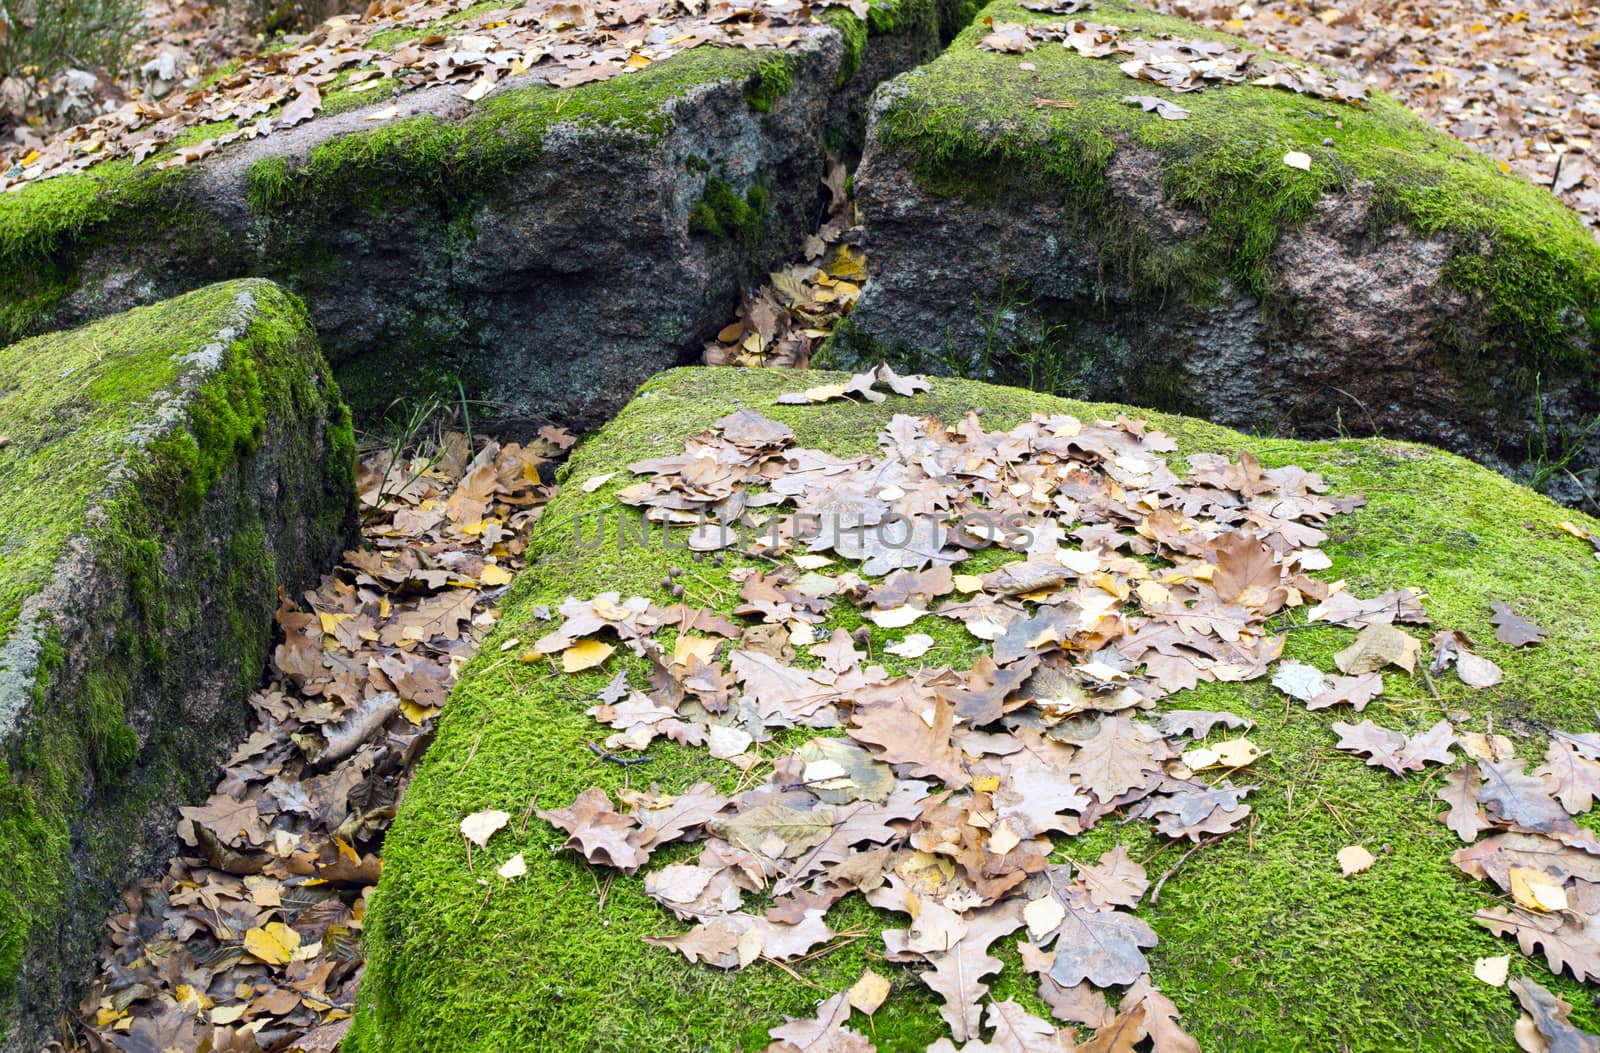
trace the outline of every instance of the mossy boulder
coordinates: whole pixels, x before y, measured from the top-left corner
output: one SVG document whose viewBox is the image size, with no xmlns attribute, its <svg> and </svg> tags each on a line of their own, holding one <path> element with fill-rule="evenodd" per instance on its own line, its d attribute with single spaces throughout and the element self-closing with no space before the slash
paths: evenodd
<svg viewBox="0 0 1600 1053">
<path fill-rule="evenodd" d="M 639 382 L 665 366 L 688 360 L 733 313 L 741 281 L 789 257 L 816 224 L 825 149 L 861 139 L 863 102 L 877 81 L 928 57 L 937 47 L 938 12 L 931 0 L 878 0 L 865 21 L 844 10 L 800 28 L 792 50 L 697 47 L 638 72 L 568 89 L 514 76 L 478 104 L 463 100 L 459 85 L 438 85 L 395 97 L 398 115 L 380 124 L 369 118 L 392 102 L 355 94 L 293 130 L 234 144 L 198 163 L 162 171 L 118 161 L 0 196 L 0 341 L 75 323 L 222 279 L 258 274 L 276 280 L 306 300 L 345 395 L 365 418 L 377 418 L 398 396 L 432 394 L 473 399 L 475 416 L 588 425 L 615 411 Z"/>
<path fill-rule="evenodd" d="M 211 286 L 169 301 L 0 349 L 0 620 L 0 913 L 0 1050 L 34 1050 L 75 1010 L 74 990 L 92 967 L 105 915 L 128 878 L 148 871 L 175 848 L 172 806 L 203 797 L 218 759 L 245 731 L 248 694 L 256 687 L 270 649 L 280 585 L 292 593 L 312 584 L 353 537 L 355 510 L 351 421 L 299 302 L 267 281 L 248 280 Z"/>
<path fill-rule="evenodd" d="M 584 599 L 610 590 L 672 604 L 663 577 L 676 565 L 694 603 L 738 595 L 730 571 L 757 564 L 734 554 L 696 560 L 683 534 L 619 537 L 617 490 L 634 482 L 628 463 L 681 453 L 686 439 L 739 406 L 792 426 L 799 444 L 850 457 L 872 452 L 893 414 L 935 415 L 950 423 L 975 409 L 989 431 L 1012 426 L 1038 410 L 1096 420 L 1137 411 L 960 380 L 935 380 L 931 393 L 877 404 L 774 405 L 776 396 L 838 378 L 837 374 L 673 370 L 647 384 L 621 415 L 579 447 L 545 516 L 496 634 L 464 672 L 386 841 L 384 873 L 366 921 L 368 961 L 357 1018 L 344 1048 L 358 1052 L 442 1050 L 728 1051 L 766 1048 L 768 1027 L 812 1013 L 819 999 L 852 985 L 867 965 L 894 980 L 895 992 L 870 1022 L 853 1022 L 884 1051 L 921 1051 L 946 1031 L 935 996 L 907 968 L 884 963 L 878 930 L 904 924 L 850 896 L 827 916 L 837 932 L 860 928 L 868 935 L 793 967 L 805 982 L 766 962 L 723 973 L 641 940 L 684 928 L 643 892 L 643 876 L 614 875 L 560 849 L 565 833 L 523 813 L 563 807 L 587 787 L 683 790 L 705 778 L 732 793 L 738 773 L 703 752 L 658 741 L 645 765 L 603 764 L 586 747 L 604 735 L 586 711 L 619 667 L 643 684 L 644 667 L 620 652 L 602 669 L 567 676 L 517 656 L 556 624 L 549 614 L 569 594 Z M 1231 710 L 1258 722 L 1250 738 L 1269 754 L 1254 765 L 1251 827 L 1188 853 L 1189 842 L 1166 846 L 1142 824 L 1102 823 L 1082 837 L 1060 841 L 1054 858 L 1092 859 L 1122 842 L 1165 884 L 1140 913 L 1159 933 L 1153 976 L 1206 1050 L 1513 1050 L 1514 999 L 1472 977 L 1475 958 L 1513 952 L 1512 972 L 1537 977 L 1574 1003 L 1574 1022 L 1595 1030 L 1600 1014 L 1579 984 L 1556 979 L 1471 920 L 1490 895 L 1449 863 L 1456 837 L 1436 820 L 1439 776 L 1388 777 L 1336 752 L 1332 711 L 1308 712 L 1262 681 L 1207 685 L 1169 697 L 1163 707 Z M 1363 597 L 1403 585 L 1424 588 L 1436 627 L 1465 630 L 1506 673 L 1503 686 L 1475 694 L 1451 678 L 1393 675 L 1365 715 L 1407 733 L 1436 722 L 1441 708 L 1469 712 L 1462 730 L 1594 729 L 1593 685 L 1600 672 L 1600 575 L 1591 548 L 1556 526 L 1565 519 L 1596 531 L 1597 523 L 1462 458 L 1424 446 L 1378 439 L 1309 442 L 1256 438 L 1196 420 L 1152 412 L 1149 422 L 1177 439 L 1176 469 L 1188 453 L 1252 451 L 1266 467 L 1292 464 L 1324 475 L 1336 496 L 1366 492 L 1367 506 L 1333 521 L 1328 580 L 1343 579 Z M 1332 668 L 1331 656 L 1354 638 L 1352 630 L 1301 624 L 1287 634 L 1285 657 Z M 1505 600 L 1550 632 L 1544 646 L 1515 650 L 1494 643 L 1492 600 Z M 965 668 L 988 647 L 945 618 L 916 623 L 935 638 L 937 662 Z M 459 822 L 484 807 L 510 811 L 510 825 L 469 861 Z M 840 603 L 821 629 L 873 630 L 870 653 L 895 675 L 919 664 L 885 655 L 886 634 Z M 994 999 L 1016 998 L 1043 1014 L 1013 949 L 1003 940 Z M 1343 879 L 1335 854 L 1350 843 L 1371 844 L 1382 858 L 1360 881 Z M 493 871 L 521 851 L 529 874 L 505 883 Z"/>
<path fill-rule="evenodd" d="M 890 354 L 940 371 L 1017 383 L 1081 397 L 1127 399 L 1250 429 L 1314 437 L 1349 432 L 1427 440 L 1501 468 L 1518 466 L 1567 483 L 1560 461 L 1592 486 L 1600 459 L 1595 355 L 1600 338 L 1600 244 L 1574 212 L 1378 92 L 1358 106 L 1245 83 L 1180 94 L 1122 73 L 1119 54 L 1091 59 L 1052 42 L 1020 55 L 980 50 L 981 19 L 935 61 L 882 87 L 871 115 L 867 155 L 855 182 L 868 231 L 871 281 L 834 353 L 842 366 Z M 1126 35 L 1242 42 L 1124 0 L 1103 0 L 1073 18 L 1119 27 Z M 982 19 L 1029 24 L 1064 20 L 1001 1 L 985 8 Z M 1168 120 L 1123 101 L 1129 96 L 1158 95 L 1191 111 L 1188 119 Z M 1291 150 L 1310 156 L 1309 171 L 1284 163 Z"/>
</svg>

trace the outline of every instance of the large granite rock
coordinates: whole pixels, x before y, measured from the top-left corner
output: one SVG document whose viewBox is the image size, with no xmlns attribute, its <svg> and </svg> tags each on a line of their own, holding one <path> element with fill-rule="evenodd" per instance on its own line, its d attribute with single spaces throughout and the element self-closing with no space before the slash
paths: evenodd
<svg viewBox="0 0 1600 1053">
<path fill-rule="evenodd" d="M 632 74 L 564 90 L 514 77 L 478 104 L 463 100 L 459 84 L 427 88 L 397 97 L 398 116 L 379 125 L 368 118 L 388 101 L 314 119 L 296 129 L 233 145 L 187 168 L 109 166 L 31 185 L 0 203 L 0 340 L 78 322 L 224 278 L 262 274 L 305 298 L 346 397 L 370 420 L 401 396 L 466 394 L 476 418 L 589 425 L 617 410 L 638 383 L 661 368 L 687 359 L 733 314 L 741 281 L 790 256 L 817 223 L 825 147 L 859 140 L 864 100 L 877 81 L 932 56 L 940 14 L 928 0 L 900 0 L 875 6 L 865 21 L 843 12 L 798 29 L 798 46 L 781 52 L 702 46 Z"/>
<path fill-rule="evenodd" d="M 1325 577 L 1366 598 L 1406 585 L 1426 588 L 1433 625 L 1406 631 L 1462 630 L 1505 672 L 1503 686 L 1472 692 L 1453 676 L 1385 672 L 1386 693 L 1363 714 L 1385 727 L 1416 733 L 1450 712 L 1459 731 L 1516 734 L 1520 750 L 1536 752 L 1547 728 L 1594 732 L 1593 682 L 1600 673 L 1600 583 L 1591 546 L 1555 528 L 1563 519 L 1600 534 L 1600 523 L 1450 453 L 1389 439 L 1261 440 L 1197 420 L 941 377 L 925 395 L 809 406 L 775 405 L 778 395 L 842 379 L 842 374 L 694 368 L 654 379 L 617 418 L 576 450 L 538 536 L 494 636 L 463 673 L 384 844 L 384 871 L 364 924 L 368 961 L 356 1020 L 342 1048 L 351 1053 L 532 1050 L 745 1052 L 764 1049 L 785 1017 L 814 1017 L 819 1001 L 854 984 L 868 967 L 891 980 L 894 993 L 870 1021 L 858 1013 L 849 1022 L 885 1053 L 919 1053 L 947 1033 L 939 999 L 920 981 L 927 967 L 886 960 L 881 928 L 904 929 L 906 914 L 872 909 L 856 894 L 830 906 L 826 920 L 841 936 L 822 954 L 789 963 L 801 980 L 764 961 L 722 971 L 643 940 L 689 929 L 644 891 L 669 863 L 695 863 L 697 846 L 671 846 L 632 876 L 584 861 L 561 830 L 524 812 L 562 808 L 592 785 L 620 800 L 681 793 L 704 778 L 726 794 L 761 789 L 768 767 L 748 773 L 663 737 L 630 766 L 593 760 L 587 745 L 603 739 L 592 707 L 620 671 L 646 691 L 652 665 L 620 645 L 602 667 L 570 675 L 506 658 L 561 625 L 560 603 L 610 593 L 673 605 L 675 584 L 693 607 L 731 613 L 751 569 L 778 574 L 788 558 L 688 551 L 688 527 L 640 532 L 639 508 L 619 502 L 618 492 L 642 481 L 627 466 L 683 454 L 685 442 L 736 410 L 756 411 L 793 429 L 796 446 L 851 459 L 903 440 L 906 458 L 923 456 L 895 415 L 936 416 L 954 428 L 973 410 L 989 433 L 1038 415 L 1071 414 L 1086 425 L 1125 413 L 1174 438 L 1173 470 L 1187 473 L 1186 456 L 1252 451 L 1267 469 L 1290 465 L 1324 476 L 1333 496 L 1368 495 L 1366 506 L 1330 522 Z M 1573 1004 L 1573 1024 L 1595 1031 L 1600 1015 L 1584 985 L 1515 956 L 1515 945 L 1472 922 L 1491 891 L 1449 865 L 1462 841 L 1439 821 L 1438 776 L 1391 777 L 1336 751 L 1333 723 L 1362 716 L 1304 709 L 1263 678 L 1205 683 L 1164 700 L 1162 708 L 1227 710 L 1256 722 L 1248 737 L 1266 753 L 1234 782 L 1256 785 L 1248 828 L 1197 847 L 1155 835 L 1146 823 L 1106 820 L 1083 836 L 1059 839 L 1053 860 L 1089 861 L 1122 844 L 1161 889 L 1137 909 L 1161 939 L 1149 953 L 1152 980 L 1178 1005 L 1184 1026 L 1209 1050 L 1511 1050 L 1518 1009 L 1509 992 L 1473 978 L 1474 959 L 1512 952 L 1518 974 L 1535 976 Z M 871 631 L 860 649 L 896 672 L 946 664 L 965 670 L 991 651 L 953 619 L 927 616 L 906 629 L 881 630 L 840 602 L 819 628 Z M 1356 631 L 1306 622 L 1297 608 L 1282 656 L 1329 671 Z M 1496 642 L 1490 602 L 1506 601 L 1549 633 L 1539 647 L 1515 648 Z M 1034 977 L 1018 977 L 1017 932 L 992 950 L 1004 962 L 992 998 L 1017 998 L 1042 1016 Z M 512 817 L 484 848 L 463 844 L 462 818 L 493 807 Z M 1367 844 L 1379 861 L 1355 879 L 1342 876 L 1335 853 L 1350 843 Z M 886 649 L 914 631 L 932 635 L 935 649 L 905 662 Z M 775 763 L 809 734 L 795 728 L 756 748 Z M 494 870 L 520 853 L 527 875 L 504 881 Z M 971 574 L 997 566 L 983 552 L 957 568 Z M 1154 497 L 1174 523 L 1177 496 Z M 861 569 L 843 559 L 822 574 Z M 811 496 L 833 484 L 819 471 Z"/>
<path fill-rule="evenodd" d="M 122 885 L 174 850 L 172 807 L 203 796 L 220 754 L 241 736 L 270 646 L 280 585 L 292 592 L 311 584 L 353 537 L 355 510 L 351 422 L 298 301 L 266 281 L 249 280 L 208 287 L 170 301 L 0 349 L 0 619 L 0 914 L 0 1050 L 35 1050 L 75 1008 L 74 989 L 92 967 L 105 916 Z"/>
<path fill-rule="evenodd" d="M 1089 397 L 1131 399 L 1262 432 L 1316 436 L 1343 431 L 1427 440 L 1501 468 L 1522 468 L 1571 498 L 1581 495 L 1559 463 L 1592 486 L 1600 459 L 1600 390 L 1593 370 L 1600 317 L 1600 246 L 1574 213 L 1381 95 L 1355 106 L 1246 83 L 1179 94 L 1121 72 L 1122 53 L 1091 59 L 1052 42 L 1021 55 L 979 50 L 980 22 L 935 61 L 882 87 L 872 112 L 866 157 L 856 182 L 869 237 L 870 282 L 836 351 L 839 365 L 855 365 L 883 354 L 933 369 Z M 1121 0 L 1105 0 L 1075 18 L 1118 26 L 1126 37 L 1229 39 Z M 986 20 L 1035 24 L 1062 19 L 1000 2 L 985 9 Z M 1191 111 L 1186 119 L 1165 120 L 1123 100 L 1129 96 L 1157 96 Z M 1309 155 L 1308 172 L 1284 163 L 1290 150 Z"/>
</svg>

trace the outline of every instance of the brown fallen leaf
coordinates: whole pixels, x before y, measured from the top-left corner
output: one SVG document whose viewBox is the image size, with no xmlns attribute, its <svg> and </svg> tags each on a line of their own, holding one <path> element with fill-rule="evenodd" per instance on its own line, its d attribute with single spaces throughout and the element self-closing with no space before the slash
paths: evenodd
<svg viewBox="0 0 1600 1053">
<path fill-rule="evenodd" d="M 1491 604 L 1492 612 L 1491 623 L 1496 629 L 1496 638 L 1500 643 L 1515 647 L 1533 646 L 1542 643 L 1547 635 L 1546 631 L 1520 615 L 1508 604 L 1496 601 Z"/>
</svg>

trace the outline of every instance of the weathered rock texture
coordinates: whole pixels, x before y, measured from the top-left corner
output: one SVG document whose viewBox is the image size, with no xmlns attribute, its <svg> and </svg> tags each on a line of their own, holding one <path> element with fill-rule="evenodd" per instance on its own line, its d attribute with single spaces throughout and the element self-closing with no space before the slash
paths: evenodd
<svg viewBox="0 0 1600 1053">
<path fill-rule="evenodd" d="M 318 118 L 291 131 L 236 145 L 189 169 L 116 171 L 50 181 L 0 200 L 0 260 L 15 270 L 0 281 L 0 336 L 71 324 L 227 277 L 263 274 L 305 298 L 341 385 L 356 409 L 375 415 L 399 396 L 465 392 L 477 417 L 587 425 L 615 411 L 643 378 L 690 355 L 733 314 L 740 282 L 791 255 L 817 222 L 826 143 L 842 144 L 873 83 L 927 57 L 937 46 L 938 15 L 931 3 L 910 1 L 877 8 L 867 23 L 850 16 L 803 28 L 797 49 L 782 52 L 700 47 L 638 73 L 566 90 L 512 81 L 476 106 L 462 100 L 459 85 L 427 89 L 399 97 L 400 117 L 375 127 L 365 108 Z M 5 210 L 52 209 L 32 219 Z"/>
<path fill-rule="evenodd" d="M 201 797 L 221 751 L 241 736 L 271 641 L 280 584 L 292 593 L 312 583 L 354 534 L 353 446 L 349 418 L 299 303 L 267 281 L 251 280 L 215 286 L 73 330 L 0 349 L 0 516 L 0 860 L 0 1050 L 36 1050 L 75 1005 L 75 988 L 91 968 L 104 917 L 124 883 L 172 853 L 175 805 Z"/>
<path fill-rule="evenodd" d="M 1048 390 L 1182 410 L 1237 427 L 1313 436 L 1345 431 L 1427 440 L 1501 468 L 1524 465 L 1570 499 L 1580 494 L 1558 463 L 1591 482 L 1600 462 L 1600 429 L 1585 430 L 1600 407 L 1594 364 L 1600 324 L 1600 247 L 1575 214 L 1380 96 L 1357 108 L 1247 84 L 1180 95 L 1121 74 L 1115 58 L 1087 59 L 1052 43 L 1020 57 L 977 50 L 978 25 L 937 60 L 882 87 L 875 101 L 865 159 L 856 183 L 868 232 L 870 280 L 834 359 L 849 366 L 885 353 L 938 371 L 1005 379 Z M 1093 13 L 1096 21 L 1195 38 L 1203 31 L 1116 0 L 1106 0 Z M 1167 121 L 1121 101 L 1128 94 L 1162 94 L 1193 111 L 1187 120 Z M 997 3 L 984 12 L 998 22 L 1047 18 Z M 1284 165 L 1290 149 L 1312 155 L 1309 173 Z M 1040 106 L 1040 98 L 1070 103 L 1070 108 Z"/>
</svg>

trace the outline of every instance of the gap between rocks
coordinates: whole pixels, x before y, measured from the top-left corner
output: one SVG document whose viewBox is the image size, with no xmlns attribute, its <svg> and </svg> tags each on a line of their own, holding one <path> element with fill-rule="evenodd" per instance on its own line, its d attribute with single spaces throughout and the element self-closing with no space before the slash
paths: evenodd
<svg viewBox="0 0 1600 1053">
<path fill-rule="evenodd" d="M 383 839 L 414 764 L 426 748 L 458 673 L 496 623 L 499 603 L 520 568 L 528 537 L 554 490 L 554 469 L 576 439 L 553 427 L 526 444 L 502 443 L 455 428 L 431 404 L 418 411 L 406 436 L 387 449 L 369 450 L 359 466 L 363 542 L 302 597 L 281 597 L 278 641 L 263 686 L 251 697 L 252 731 L 223 764 L 214 794 L 197 806 L 179 808 L 182 847 L 161 875 L 135 881 L 123 893 L 122 909 L 108 919 L 97 976 L 81 1005 L 80 1031 L 62 1036 L 66 1049 L 99 1053 L 176 1049 L 325 1053 L 337 1048 L 350 1022 L 364 961 L 360 934 L 368 895 L 379 877 Z"/>
</svg>

